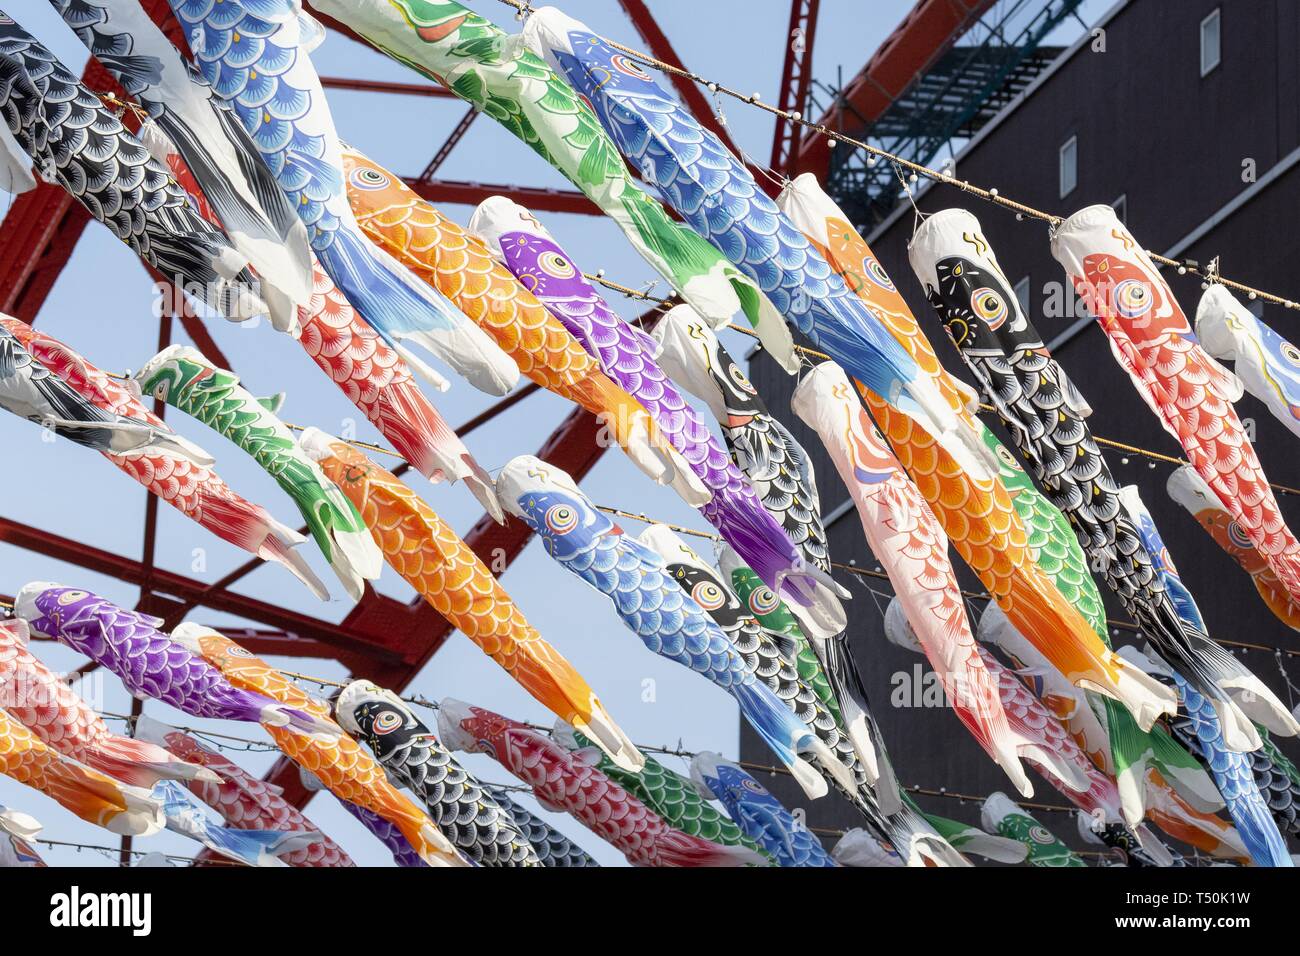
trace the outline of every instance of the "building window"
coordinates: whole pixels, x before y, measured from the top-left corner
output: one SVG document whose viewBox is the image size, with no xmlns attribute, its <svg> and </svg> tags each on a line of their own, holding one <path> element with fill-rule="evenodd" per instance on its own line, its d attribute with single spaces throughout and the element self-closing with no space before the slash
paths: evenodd
<svg viewBox="0 0 1300 956">
<path fill-rule="evenodd" d="M 1059 158 L 1060 194 L 1061 198 L 1068 196 L 1077 187 L 1077 172 L 1078 148 L 1077 136 L 1071 136 L 1060 148 Z"/>
<path fill-rule="evenodd" d="M 1127 225 L 1127 195 L 1123 194 L 1111 203 L 1113 209 L 1120 222 Z"/>
<path fill-rule="evenodd" d="M 1200 27 L 1200 68 L 1202 77 L 1207 75 L 1220 65 L 1221 59 L 1221 9 L 1217 8 L 1202 21 Z"/>
<path fill-rule="evenodd" d="M 1030 314 L 1030 305 L 1031 281 L 1029 276 L 1025 276 L 1015 284 L 1013 291 L 1023 314 L 1027 316 Z"/>
</svg>

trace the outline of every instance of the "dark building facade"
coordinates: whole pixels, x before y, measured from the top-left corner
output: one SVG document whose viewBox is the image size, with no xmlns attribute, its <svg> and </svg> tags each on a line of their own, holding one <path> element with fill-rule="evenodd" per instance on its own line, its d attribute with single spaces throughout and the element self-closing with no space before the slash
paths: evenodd
<svg viewBox="0 0 1300 956">
<path fill-rule="evenodd" d="M 1300 109 L 1300 5 L 1289 0 L 1130 0 L 1112 6 L 1091 34 L 1069 49 L 957 155 L 955 177 L 1063 216 L 1093 203 L 1112 203 L 1145 247 L 1181 260 L 1220 260 L 1224 276 L 1299 300 Z M 945 184 L 919 191 L 916 202 L 922 213 L 958 206 L 972 210 L 1053 353 L 1093 406 L 1093 434 L 1182 458 L 1181 448 L 1162 428 L 1116 363 L 1102 332 L 1075 301 L 1063 271 L 1050 254 L 1047 225 L 1017 217 Z M 884 639 L 881 609 L 888 584 L 836 574 L 855 595 L 849 606 L 851 646 L 871 690 L 872 704 L 902 784 L 981 798 L 996 789 L 1015 796 L 1005 775 L 970 738 L 949 709 L 925 705 L 914 680 L 929 664 Z M 1300 636 L 1273 617 L 1258 597 L 1248 577 L 1164 491 L 1171 466 L 1108 450 L 1117 481 L 1137 485 L 1216 638 L 1300 650 Z M 847 496 L 818 440 L 790 411 L 789 400 L 795 382 L 760 352 L 751 360 L 751 377 L 777 416 L 790 425 L 813 458 L 834 560 L 875 568 L 855 512 L 841 507 Z M 899 287 L 945 366 L 968 383 L 972 380 L 932 312 L 906 259 L 916 213 L 906 202 L 866 238 Z M 1236 407 L 1255 429 L 1255 446 L 1273 483 L 1300 488 L 1300 441 L 1273 419 L 1263 405 L 1247 395 Z M 836 829 L 861 825 L 853 809 L 833 797 L 807 802 L 788 777 L 773 775 L 763 781 L 792 806 L 804 806 L 810 826 Z M 1241 659 L 1290 706 L 1295 705 L 1281 667 L 1300 673 L 1300 660 L 1249 649 Z M 925 810 L 978 824 L 978 804 L 957 798 L 920 795 Z M 1300 342 L 1300 311 L 1267 305 L 1261 318 L 1285 337 Z M 1190 319 L 1202 292 L 1198 278 L 1167 273 L 1174 291 Z M 1080 847 L 1074 820 L 1064 812 L 1031 811 L 1061 839 Z M 745 728 L 741 754 L 756 763 L 772 763 L 761 743 Z M 1032 772 L 1036 801 L 1063 807 L 1066 800 Z M 1300 530 L 1300 495 L 1277 495 L 1291 528 Z M 952 552 L 963 588 L 984 589 Z M 1112 620 L 1128 619 L 1101 585 Z M 1300 741 L 1278 741 L 1293 759 L 1300 757 Z M 994 415 L 984 419 L 1013 448 Z M 1116 643 L 1132 643 L 1137 635 L 1121 631 Z"/>
</svg>

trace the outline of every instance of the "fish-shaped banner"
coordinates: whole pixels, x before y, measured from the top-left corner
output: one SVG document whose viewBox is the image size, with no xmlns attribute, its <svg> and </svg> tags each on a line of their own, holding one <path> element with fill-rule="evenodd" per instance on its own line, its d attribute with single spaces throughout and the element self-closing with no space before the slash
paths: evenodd
<svg viewBox="0 0 1300 956">
<path fill-rule="evenodd" d="M 1152 767 L 1147 770 L 1147 817 L 1168 835 L 1214 857 L 1245 863 L 1250 862 L 1250 855 L 1235 826 L 1217 816 L 1196 810 L 1172 787 L 1163 778 L 1158 769 Z"/>
<path fill-rule="evenodd" d="M 365 581 L 380 577 L 383 559 L 354 506 L 299 448 L 292 433 L 267 405 L 279 403 L 259 401 L 243 388 L 236 374 L 216 367 L 191 346 L 172 345 L 153 357 L 134 375 L 143 392 L 193 416 L 239 446 L 273 477 L 298 508 L 315 542 L 354 601 L 361 599 Z"/>
<path fill-rule="evenodd" d="M 915 361 L 841 278 L 827 261 L 713 133 L 705 129 L 645 70 L 578 23 L 551 7 L 531 15 L 523 30 L 527 42 L 541 50 L 590 102 L 608 133 L 646 181 L 696 229 L 757 284 L 786 319 L 849 372 L 892 405 L 912 416 L 933 438 L 965 455 L 971 438 L 929 376 L 922 375 Z"/>
<path fill-rule="evenodd" d="M 1136 868 L 1183 867 L 1189 865 L 1183 856 L 1172 851 L 1152 835 L 1147 835 L 1145 843 L 1139 842 L 1135 835 L 1118 824 L 1099 825 L 1096 819 L 1082 811 L 1076 811 L 1075 818 L 1078 835 L 1083 842 L 1091 845 L 1108 847 L 1110 851 L 1105 857 L 1116 862 L 1108 864 Z"/>
<path fill-rule="evenodd" d="M 0 806 L 0 868 L 40 868 L 48 866 L 32 844 L 43 830 L 43 826 L 33 817 L 21 811 L 6 807 Z"/>
<path fill-rule="evenodd" d="M 963 853 L 976 855 L 1001 863 L 1016 864 L 1025 862 L 1028 855 L 1028 848 L 1018 841 L 992 835 L 977 827 L 927 812 L 926 819 L 953 847 Z"/>
<path fill-rule="evenodd" d="M 370 747 L 378 762 L 424 804 L 431 818 L 447 838 L 469 858 L 482 866 L 501 867 L 541 866 L 538 855 L 510 817 L 471 774 L 467 773 L 438 741 L 434 734 L 397 695 L 368 681 L 356 680 L 342 690 L 335 702 L 335 713 L 343 728 Z"/>
<path fill-rule="evenodd" d="M 495 519 L 500 520 L 499 507 L 491 490 L 491 480 L 453 429 L 420 390 L 407 361 L 358 315 L 313 254 L 310 259 L 310 283 L 306 300 L 297 311 L 297 342 L 315 363 L 412 466 L 431 481 L 462 480 Z M 216 225 L 216 217 L 182 156 L 168 153 L 168 163 L 186 189 L 192 204 Z"/>
<path fill-rule="evenodd" d="M 979 397 L 944 369 L 902 296 L 868 246 L 811 176 L 799 177 L 781 193 L 779 204 L 824 253 L 835 268 L 912 355 L 923 373 L 931 377 L 983 453 L 978 465 L 971 468 L 869 389 L 858 388 L 898 459 L 917 486 L 952 544 L 1020 631 L 1038 646 L 1073 683 L 1088 681 L 1092 688 L 1116 699 L 1130 709 L 1140 725 L 1149 728 L 1159 714 L 1173 709 L 1174 703 L 1167 690 L 1154 685 L 1108 650 L 1084 617 L 1034 564 L 1027 533 L 998 474 L 999 463 L 984 441 L 971 409 Z"/>
<path fill-rule="evenodd" d="M 610 379 L 565 327 L 493 257 L 483 242 L 454 224 L 392 174 L 354 150 L 346 151 L 349 199 L 369 239 L 387 249 L 420 278 L 445 294 L 491 336 L 502 351 L 531 381 L 590 411 L 601 421 L 637 467 L 660 483 L 676 482 L 683 494 L 695 479 L 640 404 Z M 695 500 L 707 493 L 698 485 L 687 500 Z"/>
<path fill-rule="evenodd" d="M 1241 755 L 1245 760 L 1225 761 L 1219 751 L 1228 750 L 1224 732 L 1214 708 L 1212 722 L 1201 713 L 1209 706 L 1205 697 L 1196 693 L 1184 677 L 1148 645 L 1144 658 L 1136 658 L 1144 667 L 1154 661 L 1152 672 L 1176 684 L 1180 699 L 1179 726 L 1174 727 L 1175 733 L 1186 747 L 1205 761 L 1231 811 L 1232 801 L 1215 771 L 1220 770 L 1230 773 L 1243 768 L 1252 775 L 1255 794 L 1273 810 L 1274 786 L 1281 783 L 1277 811 L 1274 815 L 1279 825 L 1295 831 L 1300 825 L 1294 806 L 1293 781 L 1283 767 L 1275 766 L 1268 751 L 1277 751 L 1261 737 L 1261 748 Z M 1143 542 L 1166 588 L 1173 596 L 1180 614 L 1192 625 L 1203 627 L 1201 612 L 1194 599 L 1182 581 L 1156 526 L 1136 487 L 1129 485 L 1120 490 L 1126 506 L 1135 517 Z M 1276 855 L 1271 835 L 1257 830 L 1255 836 L 1273 847 L 1269 852 Z M 1247 790 L 1244 805 L 1246 816 L 1254 814 L 1250 808 L 1253 797 Z M 1199 751 L 1192 738 L 1198 737 L 1204 745 Z M 1258 842 L 1252 854 L 1257 859 Z"/>
<path fill-rule="evenodd" d="M 700 752 L 691 761 L 691 778 L 722 802 L 731 817 L 754 841 L 759 843 L 782 867 L 834 867 L 839 865 L 825 850 L 816 836 L 748 773 L 737 764 L 713 752 Z"/>
<path fill-rule="evenodd" d="M 71 758 L 132 786 L 146 788 L 163 779 L 217 781 L 215 773 L 183 760 L 157 745 L 112 733 L 105 721 L 73 689 L 32 654 L 28 647 L 29 629 L 24 619 L 16 618 L 0 622 L 0 705 L 50 747 Z"/>
<path fill-rule="evenodd" d="M 1242 382 L 1210 356 L 1200 344 L 1170 288 L 1145 252 L 1108 205 L 1084 208 L 1061 224 L 1053 234 L 1052 250 L 1109 339 L 1113 353 L 1164 427 L 1180 442 L 1190 462 L 1259 551 L 1292 597 L 1300 601 L 1300 544 L 1286 524 L 1253 447 L 1232 403 L 1242 395 Z"/>
<path fill-rule="evenodd" d="M 545 706 L 592 737 L 616 762 L 629 769 L 639 769 L 642 757 L 608 712 L 587 682 L 563 656 L 533 628 L 482 560 L 437 514 L 404 483 L 351 446 L 311 428 L 301 436 L 301 446 L 357 508 L 389 563 L 413 588 Z"/>
<path fill-rule="evenodd" d="M 598 867 L 598 863 L 584 850 L 548 823 L 531 813 L 511 798 L 503 787 L 487 786 L 486 790 L 509 815 L 537 853 L 542 866 L 556 868 L 575 868 Z M 602 765 L 610 767 L 615 766 L 605 758 Z"/>
<path fill-rule="evenodd" d="M 293 333 L 298 330 L 297 312 L 311 294 L 311 255 L 306 229 L 281 191 L 245 130 L 229 111 L 219 106 L 209 86 L 196 74 L 136 0 L 50 0 L 53 6 L 97 59 L 150 116 L 140 136 L 149 147 L 159 137 L 180 155 L 216 220 L 257 273 L 274 328 Z"/>
<path fill-rule="evenodd" d="M 46 745 L 30 730 L 0 708 L 0 773 L 45 794 L 82 819 L 123 836 L 143 836 L 157 832 L 164 824 L 161 806 L 144 791 L 119 783 L 96 770 L 85 767 Z"/>
<path fill-rule="evenodd" d="M 66 345 L 20 321 L 0 316 L 0 324 L 65 384 L 102 412 L 146 423 L 153 431 L 155 439 L 125 452 L 100 449 L 107 459 L 166 503 L 225 540 L 266 560 L 280 563 L 319 597 L 328 593 L 307 562 L 295 549 L 306 538 L 279 522 L 263 508 L 236 494 L 213 470 L 211 457 L 190 443 L 149 410 L 129 384 L 114 379 Z"/>
<path fill-rule="evenodd" d="M 1201 629 L 1192 628 L 1179 615 L 1141 546 L 1133 518 L 1120 503 L 1117 485 L 1084 420 L 1089 410 L 1044 347 L 1040 336 L 1027 319 L 974 215 L 956 208 L 931 215 L 919 227 L 908 249 L 911 263 L 948 332 L 1017 441 L 1048 495 L 1071 519 L 1075 533 L 1065 530 L 1065 541 L 1077 536 L 1135 622 L 1164 657 L 1216 706 L 1229 746 L 1244 751 L 1257 749 L 1259 741 L 1250 717 L 1288 735 L 1300 732 L 1300 728 L 1282 703 L 1237 660 Z"/>
<path fill-rule="evenodd" d="M 1215 281 L 1202 295 L 1194 318 L 1196 332 L 1206 351 L 1215 358 L 1233 363 L 1233 371 L 1249 393 L 1265 405 L 1273 415 L 1295 435 L 1300 436 L 1300 349 L 1259 319 L 1224 286 Z"/>
<path fill-rule="evenodd" d="M 834 755 L 759 678 L 732 641 L 668 571 L 659 555 L 629 535 L 592 504 L 567 473 L 527 454 L 513 459 L 498 473 L 497 488 L 504 508 L 524 521 L 538 535 L 551 558 L 608 598 L 627 627 L 653 652 L 684 665 L 725 690 L 737 700 L 742 713 L 811 798 L 825 795 L 826 783 L 798 753 L 806 751 L 827 766 L 835 762 Z"/>
<path fill-rule="evenodd" d="M 1216 713 L 1210 703 L 1166 664 L 1132 646 L 1125 646 L 1119 651 L 1136 663 L 1166 677 L 1179 693 L 1180 713 L 1170 720 L 1172 732 L 1190 750 L 1202 760 L 1220 790 L 1237 831 L 1252 860 L 1259 866 L 1293 866 L 1286 843 L 1257 784 L 1252 767 L 1251 755 L 1231 751 L 1225 745 Z"/>
<path fill-rule="evenodd" d="M 165 166 L 151 156 L 146 146 L 53 54 L 4 13 L 0 12 L 0 112 L 18 143 L 34 161 L 43 178 L 60 184 L 98 220 L 169 280 L 233 322 L 267 313 L 267 305 L 256 291 L 247 258 L 231 246 L 225 236 L 199 216 Z"/>
<path fill-rule="evenodd" d="M 468 752 L 487 753 L 520 780 L 529 785 L 541 805 L 548 810 L 568 813 L 626 856 L 632 865 L 656 867 L 727 867 L 766 863 L 763 856 L 745 847 L 721 845 L 675 830 L 643 803 L 599 770 L 600 751 L 594 748 L 570 752 L 540 732 L 488 710 L 449 698 L 440 701 L 438 715 L 439 735 L 447 747 Z"/>
<path fill-rule="evenodd" d="M 1192 466 L 1185 465 L 1173 470 L 1167 481 L 1167 491 L 1171 498 L 1186 509 L 1229 556 L 1249 575 L 1262 600 L 1278 620 L 1295 630 L 1300 630 L 1300 602 L 1285 587 L 1265 557 L 1259 552 L 1254 543 L 1241 529 L 1236 520 Z"/>
<path fill-rule="evenodd" d="M 645 334 L 624 322 L 608 305 L 547 230 L 527 209 L 503 197 L 493 197 L 479 205 L 470 226 L 501 258 L 506 266 L 588 350 L 609 376 L 641 402 L 710 496 L 700 506 L 700 512 L 767 583 L 797 605 L 818 625 L 835 634 L 844 627 L 845 613 L 837 598 L 848 596 L 824 570 L 806 561 L 781 525 L 763 506 L 752 487 L 694 409 L 655 360 L 656 345 Z"/>
<path fill-rule="evenodd" d="M 848 736 L 864 766 L 874 764 L 879 775 L 875 787 L 883 812 L 894 813 L 901 805 L 898 785 L 887 759 L 881 760 L 885 747 L 879 728 L 872 714 L 864 682 L 848 645 L 847 630 L 829 639 L 805 635 L 797 615 L 728 547 L 722 547 L 719 556 L 719 568 L 730 580 L 730 585 L 761 627 L 776 635 L 785 635 L 793 645 L 798 673 L 813 689 Z"/>
<path fill-rule="evenodd" d="M 280 860 L 293 867 L 349 867 L 355 865 L 345 852 L 282 796 L 280 788 L 251 774 L 218 751 L 184 731 L 145 716 L 136 718 L 135 731 L 138 739 L 164 747 L 211 772 L 213 780 L 197 779 L 184 782 L 190 792 L 219 813 L 228 826 L 238 830 L 255 831 L 310 832 L 317 836 L 316 842 L 278 854 Z"/>
<path fill-rule="evenodd" d="M 172 634 L 178 642 L 208 661 L 236 686 L 276 700 L 283 705 L 309 714 L 327 729 L 325 733 L 301 734 L 274 727 L 266 728 L 284 754 L 342 801 L 352 802 L 373 811 L 397 827 L 428 865 L 458 867 L 468 865 L 433 822 L 389 781 L 383 769 L 331 719 L 329 705 L 302 690 L 286 676 L 233 641 L 210 628 L 187 622 L 178 626 Z"/>
<path fill-rule="evenodd" d="M 1135 826 L 1155 804 L 1181 808 L 1174 812 L 1181 816 L 1203 815 L 1221 808 L 1224 802 L 1210 777 L 1192 755 L 1172 740 L 1166 730 L 1158 723 L 1149 734 L 1139 730 L 1129 717 L 1121 732 L 1115 725 L 1116 708 L 1104 707 L 1095 712 L 1086 694 L 1069 683 L 1010 623 L 1000 608 L 991 603 L 981 615 L 976 636 L 982 644 L 999 649 L 1014 664 L 1014 673 L 1064 726 L 1095 766 L 1116 778 L 1127 823 Z M 1197 809 L 1180 809 L 1190 800 Z M 1176 781 L 1177 791 L 1172 791 L 1168 780 Z M 1123 760 L 1126 754 L 1135 754 L 1137 759 Z M 1127 718 L 1127 711 L 1119 710 L 1120 715 Z"/>
<path fill-rule="evenodd" d="M 731 645 L 740 652 L 754 672 L 818 738 L 833 757 L 828 764 L 819 754 L 817 768 L 828 782 L 839 785 L 850 798 L 861 788 L 865 799 L 872 799 L 872 790 L 879 778 L 879 762 L 873 753 L 869 766 L 860 760 L 848 738 L 814 690 L 799 675 L 795 662 L 796 647 L 785 636 L 773 634 L 761 628 L 719 571 L 694 552 L 673 530 L 662 524 L 652 524 L 637 539 L 660 557 L 667 572 L 725 633 Z"/>
<path fill-rule="evenodd" d="M 279 859 L 281 855 L 297 852 L 319 840 L 321 834 L 309 831 L 244 830 L 220 826 L 212 818 L 202 803 L 173 781 L 160 781 L 152 788 L 152 796 L 162 804 L 167 829 L 192 839 L 219 856 L 251 866 L 266 867 L 288 865 Z"/>
<path fill-rule="evenodd" d="M 14 598 L 14 615 L 25 620 L 32 634 L 53 639 L 85 655 L 116 674 L 134 697 L 156 699 L 198 717 L 255 722 L 309 732 L 328 731 L 329 725 L 306 712 L 282 704 L 266 696 L 236 687 L 209 663 L 174 642 L 161 628 L 162 619 L 120 607 L 92 592 L 44 582 L 28 582 Z"/>
<path fill-rule="evenodd" d="M 813 466 L 805 450 L 781 422 L 772 415 L 757 390 L 709 326 L 688 305 L 671 308 L 648 332 L 658 346 L 657 361 L 678 386 L 704 401 L 721 427 L 726 446 L 739 469 L 746 475 L 764 508 L 777 520 L 808 563 L 829 573 L 829 557 Z"/>
<path fill-rule="evenodd" d="M 744 846 L 762 852 L 761 847 L 746 836 L 727 815 L 710 803 L 690 779 L 669 769 L 647 754 L 645 766 L 638 772 L 629 772 L 617 767 L 605 757 L 596 767 L 638 798 L 674 829 L 715 843 L 733 846 Z M 551 738 L 573 752 L 591 747 L 590 741 L 565 723 L 557 723 L 551 734 Z"/>
<path fill-rule="evenodd" d="M 240 0 L 215 5 L 169 0 L 174 13 L 187 32 L 195 64 L 205 80 L 243 126 L 306 228 L 318 261 L 363 318 L 393 344 L 413 366 L 436 385 L 446 388 L 446 381 L 411 352 L 404 343 L 419 344 L 473 384 L 493 394 L 504 394 L 513 386 L 513 367 L 504 362 L 488 337 L 455 306 L 364 237 L 350 209 L 345 191 L 341 148 L 329 106 L 308 52 L 323 35 L 323 28 L 302 11 L 301 3 L 251 5 Z"/>
<path fill-rule="evenodd" d="M 1086 863 L 1029 814 L 1003 794 L 996 792 L 987 797 L 981 807 L 981 817 L 984 828 L 1024 844 L 1028 850 L 1027 862 L 1032 867 L 1086 867 Z"/>
<path fill-rule="evenodd" d="M 1021 754 L 1060 792 L 1080 793 L 1090 788 L 1090 774 L 1098 774 L 1097 770 L 1078 747 L 1063 725 L 1053 717 L 1039 701 L 984 648 L 975 645 L 975 654 L 986 676 L 982 679 L 991 685 L 1013 738 L 1023 741 Z M 885 636 L 891 643 L 918 653 L 924 653 L 922 645 L 898 597 L 893 597 L 887 606 L 884 618 Z M 1098 784 L 1098 803 L 1108 803 L 1114 788 Z M 1114 800 L 1115 818 L 1118 818 L 1118 797 Z"/>
<path fill-rule="evenodd" d="M 801 381 L 791 400 L 792 410 L 820 436 L 856 506 L 871 550 L 882 564 L 904 608 L 957 716 L 989 755 L 1005 771 L 1021 793 L 1027 796 L 1034 792 L 1019 759 L 1038 755 L 1034 744 L 1013 734 L 998 698 L 997 689 L 980 660 L 965 610 L 964 601 L 947 555 L 947 539 L 915 485 L 908 478 L 872 424 L 843 370 L 831 362 L 820 364 Z"/>
<path fill-rule="evenodd" d="M 314 7 L 348 26 L 377 49 L 439 83 L 499 123 L 557 169 L 618 224 L 636 251 L 716 327 L 726 324 L 739 309 L 767 337 L 774 355 L 791 371 L 797 368 L 787 330 L 757 287 L 690 229 L 672 220 L 664 209 L 637 186 L 588 102 L 525 45 L 521 37 L 508 35 L 489 21 L 452 0 L 320 0 Z"/>
<path fill-rule="evenodd" d="M 30 352 L 21 338 L 15 334 L 15 327 L 25 324 L 0 312 L 0 407 L 16 415 L 86 447 L 108 453 L 119 453 L 168 443 L 165 426 L 157 430 L 149 422 L 107 412 L 88 401 Z"/>
</svg>

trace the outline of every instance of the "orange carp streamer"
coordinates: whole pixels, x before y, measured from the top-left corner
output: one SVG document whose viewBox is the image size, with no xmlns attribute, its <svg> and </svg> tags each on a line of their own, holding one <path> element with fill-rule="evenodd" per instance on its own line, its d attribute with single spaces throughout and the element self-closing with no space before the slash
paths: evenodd
<svg viewBox="0 0 1300 956">
<path fill-rule="evenodd" d="M 422 810 L 390 784 L 384 770 L 333 721 L 329 705 L 301 689 L 290 678 L 217 631 L 187 621 L 171 632 L 172 639 L 215 666 L 234 686 L 259 693 L 336 726 L 337 735 L 307 734 L 284 727 L 263 725 L 283 753 L 342 800 L 357 804 L 383 817 L 397 827 L 425 861 L 432 866 L 469 866 Z"/>
<path fill-rule="evenodd" d="M 659 431 L 645 409 L 606 375 L 582 346 L 506 268 L 494 260 L 487 247 L 413 192 L 399 179 L 351 148 L 343 152 L 348 198 L 366 236 L 442 293 L 490 335 L 531 381 L 593 412 L 637 466 L 655 481 L 671 485 L 693 507 L 709 499 L 709 493 Z"/>
<path fill-rule="evenodd" d="M 80 818 L 121 835 L 139 836 L 152 834 L 161 829 L 164 823 L 161 806 L 138 791 L 134 793 L 98 771 L 81 766 L 50 748 L 6 711 L 0 709 L 0 773 L 46 794 Z"/>
<path fill-rule="evenodd" d="M 980 475 L 965 467 L 910 418 L 858 383 L 858 388 L 894 452 L 915 483 L 954 546 L 1010 620 L 1071 683 L 1109 696 L 1127 705 L 1144 731 L 1162 714 L 1176 712 L 1175 694 L 1106 648 L 1088 623 L 1035 564 L 1028 545 L 1028 534 L 995 470 Z M 864 240 L 810 176 L 802 176 L 781 195 L 779 205 L 913 357 L 923 374 L 932 376 L 954 410 L 967 423 L 972 423 L 973 391 L 950 375 L 942 366 L 908 306 Z"/>
<path fill-rule="evenodd" d="M 302 434 L 300 444 L 355 505 L 389 564 L 437 610 L 503 668 L 537 700 L 603 749 L 620 767 L 639 772 L 645 761 L 603 706 L 587 682 L 562 655 L 533 628 L 478 556 L 437 514 L 404 483 L 351 446 L 312 428 Z"/>
</svg>

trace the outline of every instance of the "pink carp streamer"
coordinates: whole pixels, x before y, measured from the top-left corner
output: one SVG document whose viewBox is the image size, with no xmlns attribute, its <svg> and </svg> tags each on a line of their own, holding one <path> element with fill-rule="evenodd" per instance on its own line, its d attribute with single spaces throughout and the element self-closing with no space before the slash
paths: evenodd
<svg viewBox="0 0 1300 956">
<path fill-rule="evenodd" d="M 168 444 L 149 444 L 125 453 L 102 452 L 107 459 L 156 496 L 224 540 L 267 561 L 278 562 L 323 600 L 328 593 L 303 557 L 293 550 L 307 538 L 277 521 L 268 511 L 236 494 L 209 466 L 212 458 L 196 447 L 190 456 L 183 452 L 189 443 L 174 432 L 160 417 L 154 415 L 125 381 L 114 379 L 67 345 L 16 320 L 0 316 L 0 321 L 37 359 L 91 404 L 109 413 L 141 420 L 172 439 Z"/>
<path fill-rule="evenodd" d="M 163 746 L 212 772 L 212 779 L 196 779 L 187 783 L 189 790 L 219 813 L 229 826 L 236 829 L 260 831 L 303 831 L 320 833 L 319 829 L 295 807 L 283 798 L 279 787 L 252 775 L 220 753 L 183 731 L 146 717 L 137 719 L 136 732 L 141 739 Z M 356 865 L 347 854 L 326 835 L 319 842 L 278 857 L 292 867 L 347 867 Z"/>
<path fill-rule="evenodd" d="M 571 752 L 532 728 L 492 712 L 452 699 L 442 700 L 438 712 L 439 736 L 448 749 L 487 753 L 529 786 L 544 809 L 568 813 L 623 853 L 633 865 L 651 867 L 722 867 L 767 864 L 761 855 L 743 846 L 723 846 L 676 830 L 599 769 L 600 751 L 593 747 Z"/>
<path fill-rule="evenodd" d="M 0 706 L 53 749 L 125 783 L 148 789 L 163 779 L 216 781 L 216 775 L 197 764 L 189 763 L 153 744 L 113 733 L 103 719 L 57 675 L 33 655 L 28 647 L 29 632 L 25 620 L 15 619 L 0 622 Z"/>
</svg>

